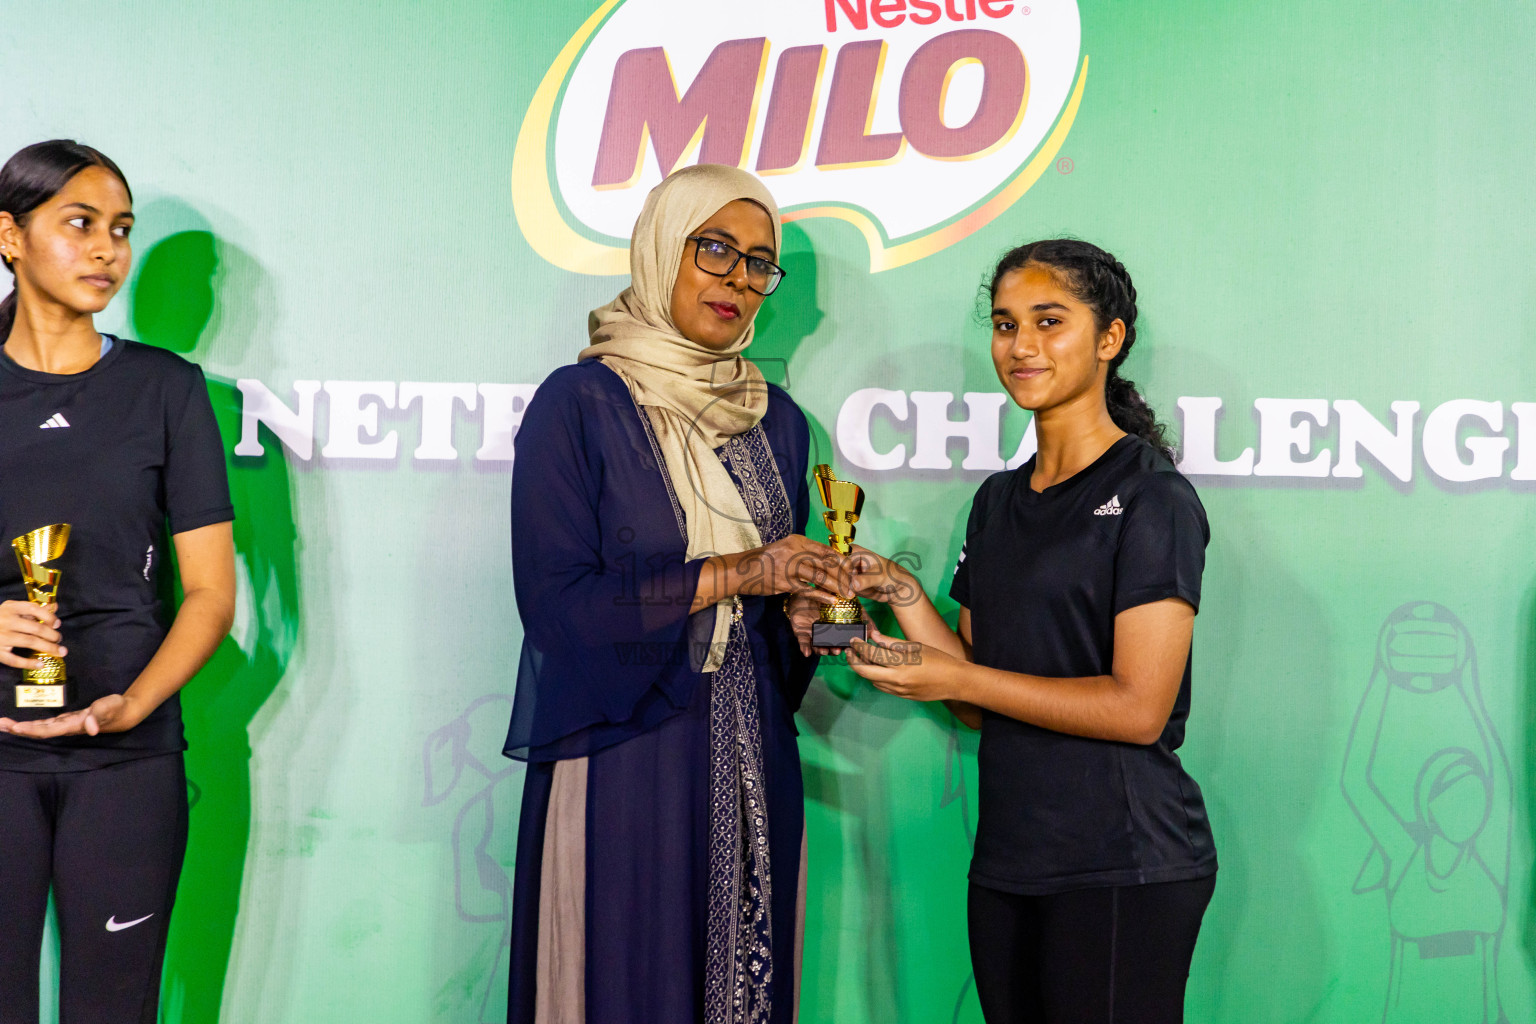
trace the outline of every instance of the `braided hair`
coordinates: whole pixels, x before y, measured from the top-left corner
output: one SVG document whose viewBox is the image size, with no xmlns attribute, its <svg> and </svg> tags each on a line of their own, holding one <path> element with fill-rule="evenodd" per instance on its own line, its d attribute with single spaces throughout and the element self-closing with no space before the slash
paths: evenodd
<svg viewBox="0 0 1536 1024">
<path fill-rule="evenodd" d="M 0 212 L 10 213 L 19 226 L 25 227 L 31 213 L 59 193 L 75 175 L 91 166 L 99 166 L 116 176 L 128 190 L 125 176 L 113 161 L 98 150 L 70 140 L 50 140 L 25 147 L 12 156 L 0 170 Z M 15 289 L 0 304 L 0 344 L 9 337 L 16 318 L 18 301 Z M 4 268 L 14 275 L 14 269 L 6 259 Z"/>
<path fill-rule="evenodd" d="M 1116 318 L 1123 322 L 1125 331 L 1121 348 L 1109 365 L 1106 387 L 1106 406 L 1115 426 L 1144 440 L 1175 462 L 1178 455 L 1157 415 L 1136 388 L 1134 382 L 1121 376 L 1119 370 L 1136 341 L 1137 293 L 1128 271 L 1112 254 L 1090 243 L 1074 239 L 1051 239 L 1027 243 L 1005 253 L 996 266 L 986 290 L 994 301 L 999 283 L 1006 274 L 1033 265 L 1045 267 L 1059 276 L 1067 289 L 1093 311 L 1097 330 L 1102 334 Z"/>
</svg>

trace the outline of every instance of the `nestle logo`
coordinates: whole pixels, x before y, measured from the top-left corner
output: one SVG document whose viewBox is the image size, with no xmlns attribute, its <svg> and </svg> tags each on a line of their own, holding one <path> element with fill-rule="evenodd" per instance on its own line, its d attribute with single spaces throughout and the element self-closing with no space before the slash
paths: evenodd
<svg viewBox="0 0 1536 1024">
<path fill-rule="evenodd" d="M 827 31 L 836 32 L 839 26 L 839 13 L 853 29 L 867 29 L 871 17 L 878 27 L 895 28 L 909 18 L 915 25 L 933 25 L 944 19 L 954 22 L 975 21 L 980 17 L 999 19 L 1013 15 L 1015 7 L 1013 0 L 871 0 L 825 0 Z M 1029 14 L 1031 9 L 1020 5 L 1020 13 Z"/>
</svg>

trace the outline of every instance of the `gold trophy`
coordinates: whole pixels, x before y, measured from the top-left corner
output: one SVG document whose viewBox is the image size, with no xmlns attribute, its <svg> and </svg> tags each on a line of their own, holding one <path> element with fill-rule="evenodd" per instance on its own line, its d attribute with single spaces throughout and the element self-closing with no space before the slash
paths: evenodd
<svg viewBox="0 0 1536 1024">
<path fill-rule="evenodd" d="M 28 600 L 39 606 L 54 603 L 62 574 L 61 570 L 46 565 L 63 555 L 72 527 L 68 524 L 55 524 L 34 530 L 14 540 L 12 544 L 19 562 Z M 16 708 L 65 708 L 68 698 L 64 660 L 55 656 L 34 652 L 33 658 L 40 663 L 36 668 L 23 669 L 22 681 L 15 689 Z"/>
<path fill-rule="evenodd" d="M 829 533 L 829 545 L 844 556 L 849 553 L 865 495 L 857 484 L 837 479 L 829 465 L 821 464 L 815 467 L 814 473 L 821 499 L 828 510 L 822 514 Z M 861 607 L 857 599 L 841 599 L 822 608 L 818 620 L 812 624 L 812 647 L 847 648 L 853 639 L 866 639 Z"/>
</svg>

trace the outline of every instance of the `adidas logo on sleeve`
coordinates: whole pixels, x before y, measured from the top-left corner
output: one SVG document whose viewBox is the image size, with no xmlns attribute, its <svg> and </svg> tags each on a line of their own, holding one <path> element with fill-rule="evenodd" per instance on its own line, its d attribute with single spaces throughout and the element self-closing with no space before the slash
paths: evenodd
<svg viewBox="0 0 1536 1024">
<path fill-rule="evenodd" d="M 56 413 L 40 426 L 40 429 L 62 428 L 66 428 L 71 425 L 65 418 L 62 413 Z"/>
<path fill-rule="evenodd" d="M 1121 515 L 1124 511 L 1117 494 L 1108 501 L 1094 510 L 1094 516 Z"/>
</svg>

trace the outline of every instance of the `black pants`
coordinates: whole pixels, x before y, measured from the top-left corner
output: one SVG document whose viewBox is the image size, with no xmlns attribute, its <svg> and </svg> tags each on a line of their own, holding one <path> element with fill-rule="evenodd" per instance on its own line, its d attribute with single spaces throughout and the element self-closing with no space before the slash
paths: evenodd
<svg viewBox="0 0 1536 1024">
<path fill-rule="evenodd" d="M 155 1024 L 169 919 L 186 847 L 188 808 L 183 756 L 179 753 L 149 757 L 85 771 L 64 773 L 0 772 L 0 1024 L 38 1024 L 40 953 L 50 887 L 54 896 L 60 944 L 60 1024 Z"/>
<path fill-rule="evenodd" d="M 1215 876 L 1191 881 L 1081 890 L 1046 896 L 1015 895 L 971 884 L 968 899 L 969 941 L 979 1000 L 987 1024 L 1181 1024 L 1188 972 L 1203 915 L 1213 893 Z"/>
</svg>

